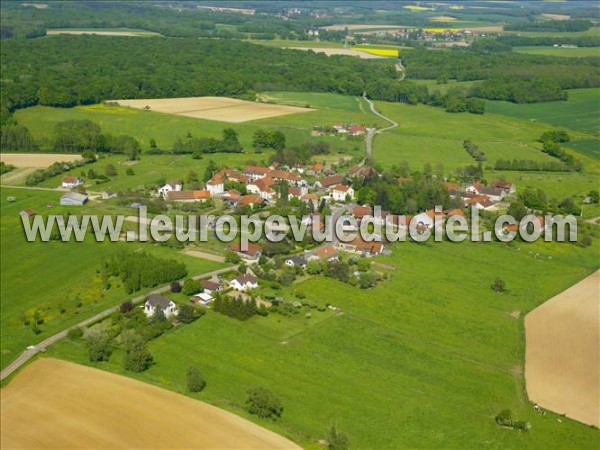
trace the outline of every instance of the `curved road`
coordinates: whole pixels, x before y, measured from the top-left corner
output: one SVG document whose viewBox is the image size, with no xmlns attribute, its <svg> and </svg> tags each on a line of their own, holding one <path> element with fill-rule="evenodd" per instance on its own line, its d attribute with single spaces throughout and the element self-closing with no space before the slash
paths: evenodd
<svg viewBox="0 0 600 450">
<path fill-rule="evenodd" d="M 370 159 L 372 156 L 372 149 L 374 136 L 383 132 L 390 130 L 399 126 L 399 124 L 393 120 L 383 115 L 377 111 L 374 104 L 371 100 L 367 98 L 366 91 L 363 95 L 363 97 L 370 107 L 372 113 L 390 123 L 390 125 L 384 128 L 378 129 L 377 130 L 371 129 L 367 132 L 366 141 L 366 159 Z"/>
<path fill-rule="evenodd" d="M 45 351 L 47 347 L 67 336 L 68 331 L 77 327 L 85 327 L 101 320 L 118 311 L 119 305 L 108 309 L 62 331 L 51 336 L 34 346 L 29 347 L 15 360 L 4 368 L 0 373 L 0 381 L 5 379 L 18 369 L 36 354 Z M 147 296 L 154 294 L 160 294 L 170 290 L 170 284 L 131 299 L 132 303 L 137 304 L 145 300 Z M 214 276 L 237 268 L 235 266 L 228 267 L 201 274 L 193 277 L 193 279 L 200 279 Z"/>
</svg>

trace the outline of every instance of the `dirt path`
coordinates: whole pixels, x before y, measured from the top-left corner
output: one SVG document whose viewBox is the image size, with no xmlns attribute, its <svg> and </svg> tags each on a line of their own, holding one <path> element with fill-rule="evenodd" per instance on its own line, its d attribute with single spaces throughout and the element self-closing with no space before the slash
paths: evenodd
<svg viewBox="0 0 600 450">
<path fill-rule="evenodd" d="M 583 423 L 600 426 L 600 270 L 539 306 L 525 317 L 526 347 L 525 375 L 527 391 L 530 400 L 542 407 L 568 416 Z"/>
<path fill-rule="evenodd" d="M 224 448 L 237 449 L 300 449 L 296 444 L 243 418 L 200 401 L 126 377 L 64 361 L 43 357 L 29 366 L 2 390 L 1 407 L 2 431 L 2 448 L 71 449 L 119 449 L 123 448 L 152 449 L 209 449 Z"/>
<path fill-rule="evenodd" d="M 368 98 L 366 93 L 364 93 L 363 97 L 369 105 L 372 113 L 390 123 L 390 126 L 375 131 L 371 129 L 367 132 L 366 141 L 366 154 L 365 156 L 367 160 L 372 158 L 373 146 L 373 141 L 376 134 L 379 134 L 392 129 L 398 127 L 399 124 L 393 120 L 383 115 L 377 111 L 373 102 Z"/>
</svg>

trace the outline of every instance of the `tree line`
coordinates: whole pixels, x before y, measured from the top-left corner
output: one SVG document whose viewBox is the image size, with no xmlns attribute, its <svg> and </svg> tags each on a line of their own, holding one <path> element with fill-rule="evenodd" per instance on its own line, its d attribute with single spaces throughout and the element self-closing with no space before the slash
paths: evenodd
<svg viewBox="0 0 600 450">
<path fill-rule="evenodd" d="M 591 21 L 583 19 L 575 19 L 573 20 L 547 20 L 532 22 L 518 22 L 504 25 L 504 29 L 507 31 L 522 31 L 545 32 L 575 32 L 586 31 L 590 29 L 592 25 Z"/>
</svg>

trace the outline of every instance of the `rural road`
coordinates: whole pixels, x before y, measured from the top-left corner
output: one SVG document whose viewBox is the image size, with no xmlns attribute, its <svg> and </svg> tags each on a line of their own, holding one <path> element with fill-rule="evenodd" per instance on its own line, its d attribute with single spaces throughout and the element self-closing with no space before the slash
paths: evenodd
<svg viewBox="0 0 600 450">
<path fill-rule="evenodd" d="M 390 123 L 390 126 L 380 129 L 375 130 L 371 129 L 368 130 L 366 138 L 366 159 L 371 159 L 372 155 L 373 140 L 375 135 L 392 129 L 398 127 L 398 123 L 391 119 L 383 115 L 377 111 L 374 104 L 371 100 L 367 98 L 366 91 L 363 95 L 363 97 L 370 107 L 372 113 Z"/>
<path fill-rule="evenodd" d="M 3 369 L 0 373 L 0 381 L 5 379 L 24 364 L 36 354 L 45 351 L 47 347 L 67 336 L 68 330 L 78 327 L 86 327 L 107 317 L 120 309 L 118 305 L 108 309 L 62 331 L 51 336 L 34 346 L 25 350 L 18 358 Z M 129 300 L 136 304 L 142 302 L 148 296 L 154 294 L 160 294 L 170 290 L 170 284 L 169 284 Z M 191 277 L 195 280 L 214 276 L 231 270 L 236 269 L 235 265 Z"/>
</svg>

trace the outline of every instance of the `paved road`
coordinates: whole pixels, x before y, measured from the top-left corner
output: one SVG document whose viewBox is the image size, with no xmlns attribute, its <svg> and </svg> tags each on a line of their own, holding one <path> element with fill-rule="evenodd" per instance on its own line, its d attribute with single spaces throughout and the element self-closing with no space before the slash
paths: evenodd
<svg viewBox="0 0 600 450">
<path fill-rule="evenodd" d="M 366 159 L 371 159 L 372 155 L 373 140 L 375 135 L 392 129 L 398 127 L 398 123 L 391 119 L 383 115 L 377 111 L 373 102 L 369 98 L 368 100 L 367 96 L 364 92 L 363 97 L 369 105 L 372 112 L 377 116 L 387 121 L 390 125 L 384 128 L 379 129 L 375 130 L 371 129 L 367 132 L 366 141 Z"/>
<path fill-rule="evenodd" d="M 36 354 L 45 351 L 49 346 L 65 337 L 70 329 L 78 327 L 86 327 L 109 316 L 119 310 L 118 305 L 108 309 L 62 331 L 51 336 L 39 343 L 27 349 L 14 361 L 3 369 L 0 374 L 0 381 L 5 379 L 24 364 Z M 164 293 L 170 291 L 170 284 L 131 299 L 134 304 L 142 303 L 148 295 Z M 235 269 L 236 265 L 208 272 L 192 277 L 194 279 L 198 279 L 210 277 Z"/>
</svg>

